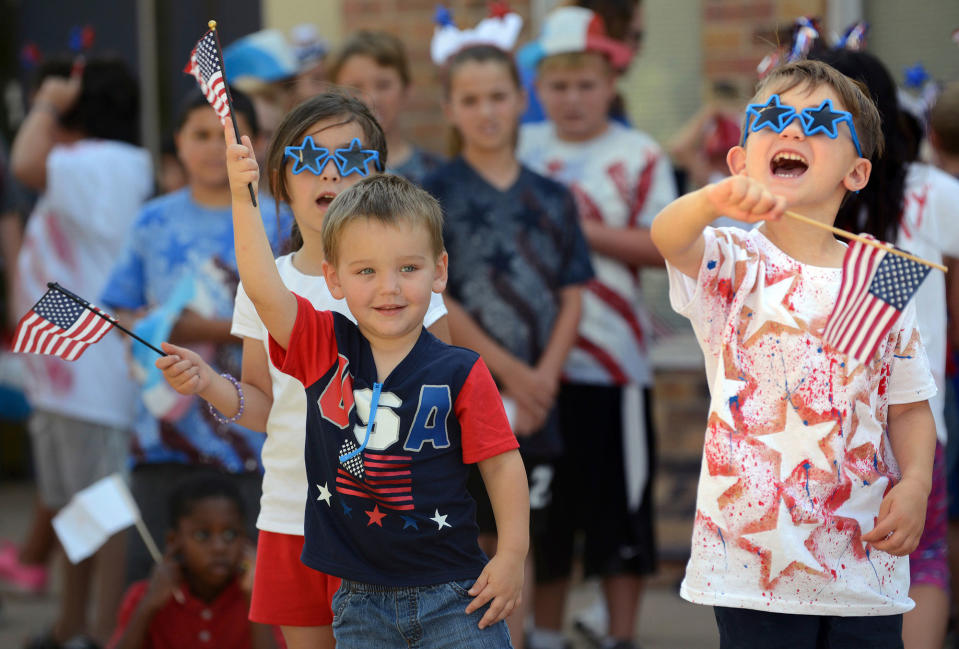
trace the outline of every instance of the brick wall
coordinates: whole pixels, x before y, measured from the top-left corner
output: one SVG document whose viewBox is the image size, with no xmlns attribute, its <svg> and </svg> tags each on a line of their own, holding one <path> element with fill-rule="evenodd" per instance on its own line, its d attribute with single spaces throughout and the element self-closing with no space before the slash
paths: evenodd
<svg viewBox="0 0 959 649">
<path fill-rule="evenodd" d="M 402 118 L 405 131 L 414 142 L 433 151 L 446 152 L 447 127 L 440 106 L 441 90 L 436 69 L 429 57 L 429 47 L 434 28 L 433 17 L 437 4 L 436 0 L 344 0 L 342 22 L 345 35 L 362 28 L 387 31 L 398 35 L 407 47 L 410 61 L 413 87 L 406 112 Z M 487 14 L 487 0 L 450 0 L 443 3 L 452 11 L 455 22 L 461 28 L 472 27 Z M 530 1 L 510 1 L 510 6 L 526 19 L 530 14 Z M 527 25 L 519 40 L 525 41 L 529 30 Z"/>
<path fill-rule="evenodd" d="M 772 52 L 777 44 L 776 27 L 789 25 L 800 15 L 825 16 L 826 0 L 703 0 L 703 16 L 702 37 L 704 62 L 703 69 L 704 75 L 708 81 L 725 80 L 732 81 L 745 92 L 750 93 L 756 79 L 756 68 L 763 57 Z"/>
</svg>

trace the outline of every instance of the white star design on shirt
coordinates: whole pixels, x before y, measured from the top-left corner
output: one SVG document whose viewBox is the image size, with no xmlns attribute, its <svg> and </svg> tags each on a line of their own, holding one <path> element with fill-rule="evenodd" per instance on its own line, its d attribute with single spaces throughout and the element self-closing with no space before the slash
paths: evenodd
<svg viewBox="0 0 959 649">
<path fill-rule="evenodd" d="M 745 343 L 767 322 L 777 322 L 792 328 L 799 328 L 798 324 L 783 303 L 785 297 L 792 285 L 794 277 L 788 277 L 778 282 L 767 286 L 761 280 L 757 284 L 756 289 L 749 294 L 743 304 L 752 310 L 752 316 L 749 320 L 746 332 L 742 339 Z"/>
<path fill-rule="evenodd" d="M 431 518 L 438 526 L 438 529 L 442 529 L 444 527 L 450 527 L 452 526 L 448 523 L 446 521 L 448 515 L 441 515 L 436 508 L 435 512 L 435 516 Z"/>
<path fill-rule="evenodd" d="M 781 498 L 776 526 L 770 530 L 742 535 L 769 553 L 770 561 L 768 578 L 770 582 L 779 577 L 783 570 L 794 562 L 798 562 L 816 570 L 822 570 L 822 566 L 805 545 L 805 541 L 814 529 L 819 527 L 819 523 L 805 523 L 795 524 Z"/>
<path fill-rule="evenodd" d="M 889 481 L 887 476 L 882 476 L 869 484 L 853 482 L 849 497 L 832 513 L 836 516 L 853 519 L 858 523 L 861 535 L 870 532 L 875 526 L 875 520 L 884 493 Z"/>
<path fill-rule="evenodd" d="M 331 493 L 328 489 L 328 482 L 323 485 L 316 484 L 319 491 L 319 496 L 317 497 L 317 501 L 322 500 L 329 506 L 331 505 Z"/>
<path fill-rule="evenodd" d="M 819 441 L 828 435 L 836 425 L 836 421 L 827 421 L 811 425 L 805 425 L 792 405 L 787 402 L 784 428 L 779 432 L 755 437 L 760 441 L 781 454 L 780 475 L 781 480 L 793 472 L 796 467 L 806 460 L 824 470 L 831 471 L 832 467 L 819 445 Z"/>
<path fill-rule="evenodd" d="M 718 502 L 719 498 L 734 484 L 739 480 L 739 476 L 710 475 L 704 465 L 700 480 L 702 488 L 697 497 L 697 508 L 700 514 L 708 518 L 716 525 L 721 528 L 725 527 L 725 519 Z"/>
<path fill-rule="evenodd" d="M 875 418 L 871 400 L 868 405 L 861 401 L 857 401 L 855 405 L 855 410 L 857 417 L 858 424 L 854 432 L 852 437 L 847 444 L 847 448 L 852 449 L 868 443 L 872 443 L 875 449 L 879 449 L 882 436 L 882 427 Z"/>
<path fill-rule="evenodd" d="M 724 364 L 720 361 L 717 365 L 717 380 L 712 384 L 717 388 L 717 393 L 713 396 L 710 406 L 710 413 L 716 413 L 720 419 L 726 423 L 729 428 L 735 429 L 735 426 L 730 405 L 730 398 L 738 396 L 740 390 L 746 385 L 746 381 L 726 378 Z"/>
</svg>

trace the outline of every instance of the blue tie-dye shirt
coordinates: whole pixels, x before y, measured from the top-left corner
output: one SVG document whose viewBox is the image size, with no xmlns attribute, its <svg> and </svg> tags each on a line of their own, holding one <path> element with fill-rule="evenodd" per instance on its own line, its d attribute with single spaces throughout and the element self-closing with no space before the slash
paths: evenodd
<svg viewBox="0 0 959 649">
<path fill-rule="evenodd" d="M 196 204 L 187 188 L 152 200 L 144 206 L 106 286 L 100 302 L 112 308 L 132 310 L 153 309 L 165 303 L 185 275 L 192 274 L 195 280 L 197 298 L 189 307 L 207 318 L 231 321 L 238 277 L 234 247 L 231 207 L 209 208 Z M 200 398 L 192 398 L 161 420 L 156 419 L 140 402 L 134 430 L 133 464 L 180 463 L 212 465 L 230 472 L 261 471 L 260 452 L 264 436 L 239 426 L 218 424 Z M 242 352 L 240 344 L 207 344 L 190 345 L 218 370 L 240 376 Z M 277 217 L 275 203 L 268 197 L 260 197 L 259 201 L 264 225 L 275 253 L 289 232 L 292 218 L 285 206 Z"/>
</svg>

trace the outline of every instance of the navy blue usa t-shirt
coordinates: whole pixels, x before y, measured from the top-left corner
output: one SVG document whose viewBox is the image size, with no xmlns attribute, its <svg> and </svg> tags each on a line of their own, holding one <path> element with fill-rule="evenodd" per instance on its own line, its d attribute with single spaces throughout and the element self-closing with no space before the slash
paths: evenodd
<svg viewBox="0 0 959 649">
<path fill-rule="evenodd" d="M 427 177 L 423 185 L 441 204 L 445 213 L 444 242 L 449 255 L 448 294 L 462 305 L 487 334 L 516 357 L 530 365 L 537 363 L 549 342 L 560 307 L 560 293 L 563 288 L 589 281 L 594 275 L 587 244 L 581 230 L 573 196 L 564 186 L 522 166 L 514 184 L 505 190 L 493 187 L 460 156 Z M 555 407 L 543 427 L 536 435 L 522 439 L 523 450 L 543 457 L 562 451 Z"/>
<path fill-rule="evenodd" d="M 478 578 L 487 560 L 476 542 L 475 503 L 465 488 L 469 465 L 518 447 L 490 373 L 476 352 L 444 344 L 424 329 L 413 348 L 383 382 L 372 433 L 364 450 L 350 458 L 365 440 L 373 387 L 377 374 L 370 346 L 355 324 L 341 314 L 315 310 L 309 301 L 297 295 L 298 312 L 287 350 L 270 338 L 270 359 L 280 369 L 306 385 L 307 405 L 305 460 L 310 491 L 306 499 L 303 562 L 314 569 L 349 580 L 393 586 L 415 586 Z"/>
</svg>

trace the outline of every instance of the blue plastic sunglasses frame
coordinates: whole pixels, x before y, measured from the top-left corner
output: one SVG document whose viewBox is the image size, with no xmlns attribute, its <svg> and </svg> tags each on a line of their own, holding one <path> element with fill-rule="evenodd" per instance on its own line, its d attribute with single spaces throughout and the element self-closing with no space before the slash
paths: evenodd
<svg viewBox="0 0 959 649">
<path fill-rule="evenodd" d="M 807 136 L 823 134 L 832 139 L 838 138 L 838 126 L 842 121 L 847 123 L 853 143 L 859 156 L 862 157 L 862 151 L 855 128 L 852 114 L 847 111 L 838 111 L 834 109 L 831 99 L 826 99 L 816 108 L 808 107 L 798 111 L 792 106 L 782 104 L 778 94 L 772 94 L 766 104 L 749 104 L 746 110 L 746 125 L 743 136 L 742 144 L 744 146 L 749 133 L 768 128 L 779 134 L 795 119 L 799 118 L 803 133 Z"/>
<path fill-rule="evenodd" d="M 294 175 L 307 171 L 319 176 L 331 159 L 340 173 L 341 177 L 356 173 L 365 177 L 371 174 L 370 166 L 371 162 L 375 171 L 383 171 L 378 151 L 363 148 L 359 138 L 353 138 L 348 147 L 336 149 L 331 153 L 329 149 L 315 146 L 312 136 L 306 136 L 300 146 L 286 146 L 284 155 L 294 160 L 292 171 Z"/>
</svg>

